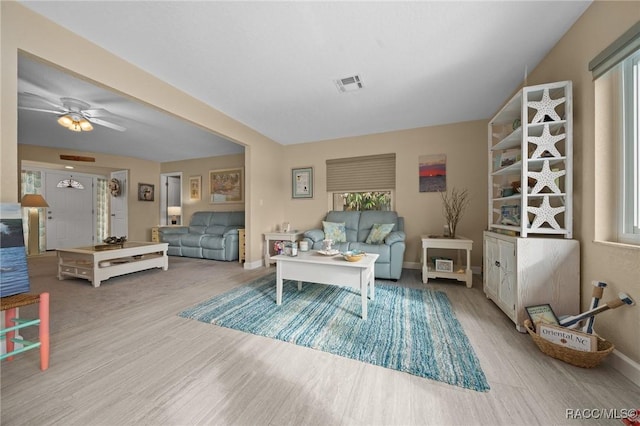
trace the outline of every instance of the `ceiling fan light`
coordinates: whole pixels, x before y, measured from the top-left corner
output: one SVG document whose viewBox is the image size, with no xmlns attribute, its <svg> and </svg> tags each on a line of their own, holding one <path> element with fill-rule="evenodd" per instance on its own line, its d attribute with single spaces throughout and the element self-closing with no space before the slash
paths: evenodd
<svg viewBox="0 0 640 426">
<path fill-rule="evenodd" d="M 76 132 L 81 132 L 82 130 L 82 129 L 79 122 L 75 121 L 73 121 L 71 125 L 67 128 L 70 130 Z"/>
<path fill-rule="evenodd" d="M 93 130 L 93 128 L 90 122 L 85 119 L 83 119 L 79 121 L 79 124 L 82 131 L 89 131 Z"/>
<path fill-rule="evenodd" d="M 66 115 L 63 115 L 57 120 L 60 125 L 64 127 L 69 127 L 73 124 L 73 120 L 70 116 Z"/>
</svg>

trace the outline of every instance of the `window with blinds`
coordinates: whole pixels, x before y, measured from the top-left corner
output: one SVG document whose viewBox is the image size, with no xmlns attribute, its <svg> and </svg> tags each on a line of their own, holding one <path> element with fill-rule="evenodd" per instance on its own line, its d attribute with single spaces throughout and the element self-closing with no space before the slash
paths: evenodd
<svg viewBox="0 0 640 426">
<path fill-rule="evenodd" d="M 327 192 L 334 192 L 365 191 L 382 190 L 390 190 L 395 189 L 395 178 L 396 174 L 395 169 L 395 153 L 326 160 L 327 176 Z"/>
<path fill-rule="evenodd" d="M 393 205 L 393 197 L 395 186 L 395 154 L 386 154 L 326 160 L 327 174 L 327 189 L 330 199 L 330 209 L 337 210 L 391 210 Z"/>
</svg>

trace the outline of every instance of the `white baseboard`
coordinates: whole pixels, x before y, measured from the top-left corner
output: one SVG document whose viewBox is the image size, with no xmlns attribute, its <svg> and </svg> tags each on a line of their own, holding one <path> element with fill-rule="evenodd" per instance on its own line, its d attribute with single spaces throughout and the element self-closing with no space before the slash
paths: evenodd
<svg viewBox="0 0 640 426">
<path fill-rule="evenodd" d="M 403 268 L 408 269 L 415 269 L 420 270 L 422 267 L 421 263 L 417 262 L 403 262 Z"/>
<path fill-rule="evenodd" d="M 640 364 L 634 361 L 616 349 L 615 348 L 606 361 L 614 368 L 636 385 L 640 386 Z"/>
<path fill-rule="evenodd" d="M 244 265 L 244 269 L 249 270 L 251 270 L 259 268 L 264 266 L 264 260 L 262 259 L 259 260 L 251 262 L 245 262 Z"/>
</svg>

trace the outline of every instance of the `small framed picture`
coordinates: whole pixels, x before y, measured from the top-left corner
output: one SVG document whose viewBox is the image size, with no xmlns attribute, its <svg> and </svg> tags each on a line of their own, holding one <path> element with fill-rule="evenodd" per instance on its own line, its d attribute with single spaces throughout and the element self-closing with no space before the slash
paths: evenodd
<svg viewBox="0 0 640 426">
<path fill-rule="evenodd" d="M 532 322 L 535 326 L 540 323 L 555 325 L 559 325 L 559 321 L 554 312 L 550 304 L 542 304 L 538 305 L 534 305 L 525 307 L 525 309 Z"/>
<path fill-rule="evenodd" d="M 292 169 L 292 198 L 313 198 L 313 169 L 310 167 L 306 168 L 296 168 Z"/>
<path fill-rule="evenodd" d="M 202 177 L 200 176 L 193 176 L 189 178 L 189 188 L 190 200 L 200 200 L 201 198 L 201 189 Z"/>
<path fill-rule="evenodd" d="M 138 185 L 138 200 L 141 201 L 154 201 L 154 185 L 152 184 L 140 183 Z"/>
<path fill-rule="evenodd" d="M 453 262 L 452 260 L 442 259 L 436 259 L 435 262 L 435 270 L 439 272 L 453 272 Z"/>
</svg>

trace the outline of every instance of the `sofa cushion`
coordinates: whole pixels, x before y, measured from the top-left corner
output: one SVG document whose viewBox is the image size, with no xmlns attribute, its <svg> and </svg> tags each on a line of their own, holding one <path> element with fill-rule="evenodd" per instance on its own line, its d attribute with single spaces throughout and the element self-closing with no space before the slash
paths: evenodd
<svg viewBox="0 0 640 426">
<path fill-rule="evenodd" d="M 370 244 L 383 244 L 387 235 L 393 230 L 395 224 L 381 224 L 375 223 L 372 227 L 367 238 L 366 237 L 365 243 Z"/>
<path fill-rule="evenodd" d="M 351 242 L 357 241 L 360 217 L 361 213 L 360 211 L 331 211 L 326 215 L 325 221 L 329 222 L 340 223 L 345 223 L 346 241 Z M 389 222 L 378 222 L 381 223 L 391 223 Z"/>
<path fill-rule="evenodd" d="M 189 234 L 203 234 L 209 225 L 212 216 L 214 212 L 203 211 L 201 212 L 195 212 L 192 216 L 189 226 Z"/>
<path fill-rule="evenodd" d="M 334 243 L 345 242 L 347 241 L 346 236 L 345 222 L 339 223 L 323 221 L 323 226 L 325 237 L 325 239 L 331 239 Z"/>
<path fill-rule="evenodd" d="M 361 214 L 358 228 L 357 241 L 361 242 L 365 242 L 374 224 L 392 224 L 397 225 L 398 221 L 398 217 L 396 211 L 363 211 Z M 398 230 L 398 228 L 394 226 L 394 230 Z"/>
</svg>

